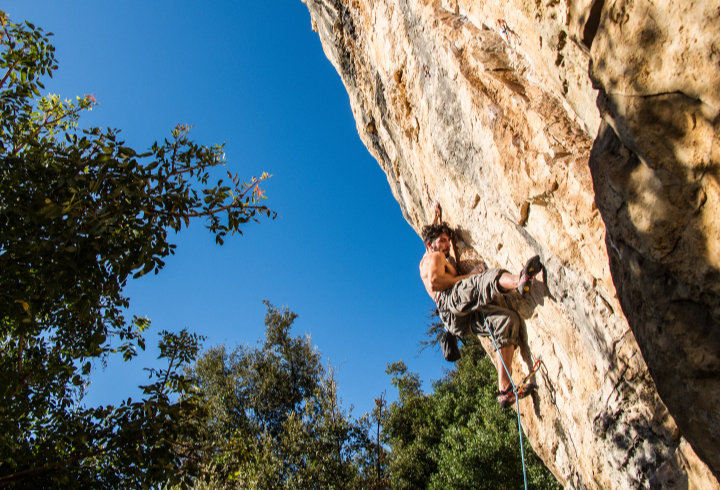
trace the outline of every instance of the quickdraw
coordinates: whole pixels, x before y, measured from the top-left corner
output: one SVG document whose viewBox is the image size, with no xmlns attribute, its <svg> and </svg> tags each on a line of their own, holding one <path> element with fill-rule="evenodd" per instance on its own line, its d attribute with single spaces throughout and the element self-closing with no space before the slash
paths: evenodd
<svg viewBox="0 0 720 490">
<path fill-rule="evenodd" d="M 519 393 L 532 383 L 532 378 L 537 371 L 538 371 L 540 367 L 543 362 L 541 356 L 539 356 L 533 366 L 529 373 L 519 384 L 517 388 L 517 392 Z"/>
<path fill-rule="evenodd" d="M 499 28 L 499 32 L 502 37 L 506 42 L 506 43 L 511 44 L 511 35 L 515 38 L 518 44 L 522 44 L 520 37 L 510 28 L 504 19 L 498 19 L 497 22 Z"/>
</svg>

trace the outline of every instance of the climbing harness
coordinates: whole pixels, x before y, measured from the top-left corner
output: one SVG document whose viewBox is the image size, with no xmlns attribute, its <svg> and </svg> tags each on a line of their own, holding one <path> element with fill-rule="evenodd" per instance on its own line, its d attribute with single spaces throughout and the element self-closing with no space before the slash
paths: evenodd
<svg viewBox="0 0 720 490">
<path fill-rule="evenodd" d="M 485 319 L 484 326 L 490 337 L 507 375 L 510 380 L 511 386 L 514 393 L 517 409 L 518 428 L 519 434 L 521 458 L 523 467 L 524 489 L 528 489 L 526 469 L 523 444 L 523 436 L 520 416 L 519 397 L 519 393 L 520 391 L 513 381 L 509 370 L 499 352 L 499 348 L 492 330 L 487 324 L 487 318 L 482 311 L 482 307 L 480 307 L 480 311 Z M 532 375 L 539 367 L 542 359 L 538 359 L 535 364 L 529 375 L 524 379 L 522 384 L 525 385 L 530 380 Z"/>
</svg>

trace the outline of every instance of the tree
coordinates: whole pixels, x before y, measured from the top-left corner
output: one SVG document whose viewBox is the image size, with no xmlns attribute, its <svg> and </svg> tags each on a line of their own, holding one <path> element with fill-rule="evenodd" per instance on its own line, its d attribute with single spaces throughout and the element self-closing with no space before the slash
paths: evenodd
<svg viewBox="0 0 720 490">
<path fill-rule="evenodd" d="M 129 322 L 122 313 L 130 304 L 122 292 L 129 278 L 162 270 L 164 258 L 175 252 L 167 231 L 179 231 L 194 218 L 205 218 L 219 245 L 227 234 L 242 233 L 240 226 L 260 216 L 276 217 L 261 201 L 265 196 L 259 186 L 269 175 L 244 181 L 228 173 L 230 184 L 208 185 L 211 168 L 224 164 L 223 146 L 200 146 L 189 139 L 189 126 L 177 126 L 163 143 L 155 143 L 148 152 L 138 153 L 119 139 L 119 130 L 77 129 L 81 113 L 98 105 L 93 96 L 78 97 L 74 102 L 53 95 L 41 96 L 42 80 L 58 69 L 49 36 L 29 22 L 14 24 L 0 11 L 0 331 L 0 486 L 55 488 L 73 485 L 91 488 L 148 487 L 158 482 L 181 483 L 191 471 L 193 425 L 182 423 L 195 412 L 195 396 L 188 392 L 182 369 L 198 352 L 200 337 L 186 332 L 161 334 L 161 356 L 168 359 L 168 368 L 150 373 L 155 381 L 145 387 L 143 400 L 110 407 L 85 408 L 80 402 L 94 362 L 102 362 L 114 352 L 129 361 L 144 344 L 143 333 L 150 321 L 136 317 Z"/>
<path fill-rule="evenodd" d="M 366 466 L 372 447 L 367 434 L 368 422 L 354 421 L 340 408 L 333 371 L 323 369 L 321 354 L 311 345 L 309 337 L 292 337 L 289 331 L 297 315 L 286 309 L 278 309 L 266 302 L 268 310 L 265 320 L 266 338 L 259 347 L 238 346 L 231 353 L 223 346 L 211 348 L 202 354 L 189 373 L 197 389 L 207 416 L 199 430 L 202 452 L 203 477 L 196 482 L 196 488 L 323 489 L 343 489 L 368 488 L 373 475 Z"/>
<path fill-rule="evenodd" d="M 519 449 L 519 437 L 515 412 L 498 408 L 494 392 L 496 374 L 493 365 L 478 342 L 470 341 L 462 347 L 462 357 L 456 364 L 457 370 L 449 372 L 444 379 L 434 383 L 434 393 L 423 394 L 418 374 L 408 372 L 406 365 L 401 361 L 388 366 L 388 371 L 399 394 L 398 400 L 390 406 L 384 421 L 384 431 L 387 443 L 391 449 L 390 469 L 392 488 L 403 489 L 514 489 L 523 487 L 522 464 Z M 530 488 L 547 489 L 559 488 L 555 479 L 523 438 Z"/>
</svg>

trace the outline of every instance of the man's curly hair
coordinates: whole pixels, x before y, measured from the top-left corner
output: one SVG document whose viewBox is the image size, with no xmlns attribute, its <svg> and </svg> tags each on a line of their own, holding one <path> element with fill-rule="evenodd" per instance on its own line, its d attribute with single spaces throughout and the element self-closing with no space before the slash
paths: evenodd
<svg viewBox="0 0 720 490">
<path fill-rule="evenodd" d="M 423 228 L 421 233 L 423 241 L 425 244 L 433 242 L 436 239 L 443 233 L 448 235 L 452 239 L 454 234 L 453 230 L 444 222 L 439 224 L 434 224 L 428 225 Z"/>
</svg>

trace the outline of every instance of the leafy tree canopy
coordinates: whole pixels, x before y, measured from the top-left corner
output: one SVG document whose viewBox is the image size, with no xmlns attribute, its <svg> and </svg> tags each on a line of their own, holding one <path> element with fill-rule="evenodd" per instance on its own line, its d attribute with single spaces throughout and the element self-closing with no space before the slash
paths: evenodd
<svg viewBox="0 0 720 490">
<path fill-rule="evenodd" d="M 144 344 L 142 333 L 150 324 L 145 318 L 126 319 L 123 312 L 130 304 L 122 292 L 129 278 L 161 270 L 166 257 L 175 251 L 168 238 L 168 230 L 177 232 L 194 218 L 203 218 L 218 244 L 229 234 L 240 233 L 242 225 L 261 216 L 276 217 L 263 203 L 264 193 L 259 186 L 269 175 L 244 181 L 228 172 L 228 183 L 209 184 L 211 168 L 224 164 L 223 146 L 201 146 L 189 139 L 189 126 L 176 126 L 170 137 L 141 153 L 125 145 L 116 129 L 78 129 L 80 114 L 98 104 L 91 95 L 63 101 L 58 95 L 41 95 L 44 81 L 58 68 L 49 36 L 29 22 L 14 24 L 0 11 L 0 321 L 0 486 L 49 488 L 76 486 L 91 488 L 145 488 L 159 482 L 178 483 L 190 472 L 193 424 L 179 424 L 196 406 L 180 368 L 194 358 L 200 338 L 185 331 L 161 334 L 161 356 L 169 361 L 166 369 L 150 372 L 152 379 L 140 402 L 129 400 L 117 407 L 85 408 L 80 401 L 94 362 L 100 362 L 114 352 L 129 361 Z"/>
<path fill-rule="evenodd" d="M 390 365 L 388 371 L 399 394 L 398 400 L 390 406 L 383 421 L 385 441 L 391 449 L 390 469 L 392 489 L 512 489 L 523 488 L 523 474 L 516 414 L 512 411 L 500 409 L 495 398 L 496 375 L 495 368 L 478 341 L 469 341 L 461 348 L 462 357 L 455 365 L 457 369 L 448 373 L 445 378 L 435 383 L 433 394 L 423 394 L 417 374 L 409 372 L 402 361 Z M 529 486 L 535 489 L 555 489 L 559 487 L 554 477 L 534 452 L 527 439 L 523 437 Z M 427 333 L 434 334 L 432 327 Z"/>
<path fill-rule="evenodd" d="M 268 310 L 265 321 L 266 338 L 258 347 L 240 346 L 229 352 L 223 345 L 204 352 L 189 372 L 200 396 L 207 415 L 199 432 L 203 447 L 201 465 L 204 476 L 196 481 L 196 488 L 323 489 L 370 489 L 377 477 L 373 470 L 375 447 L 368 436 L 369 418 L 354 420 L 340 407 L 333 372 L 323 367 L 320 353 L 312 347 L 309 337 L 291 336 L 289 331 L 297 315 L 286 309 L 278 309 L 266 302 Z"/>
<path fill-rule="evenodd" d="M 202 476 L 194 482 L 198 490 L 227 488 L 290 489 L 515 489 L 524 486 L 515 412 L 500 409 L 495 398 L 496 370 L 477 341 L 470 341 L 462 347 L 463 356 L 456 369 L 434 384 L 434 392 L 423 393 L 418 375 L 410 372 L 402 361 L 389 365 L 388 371 L 398 392 L 398 399 L 385 409 L 384 395 L 376 400 L 376 410 L 355 421 L 339 407 L 333 372 L 323 369 L 319 352 L 312 348 L 309 337 L 291 337 L 289 331 L 296 316 L 286 309 L 278 309 L 267 303 L 266 339 L 256 347 L 240 346 L 229 352 L 223 345 L 206 350 L 189 371 L 206 418 L 199 422 L 198 439 L 203 447 L 199 464 Z M 559 485 L 524 438 L 530 489 L 559 489 Z M 429 346 L 435 343 L 436 326 L 431 325 Z"/>
</svg>

